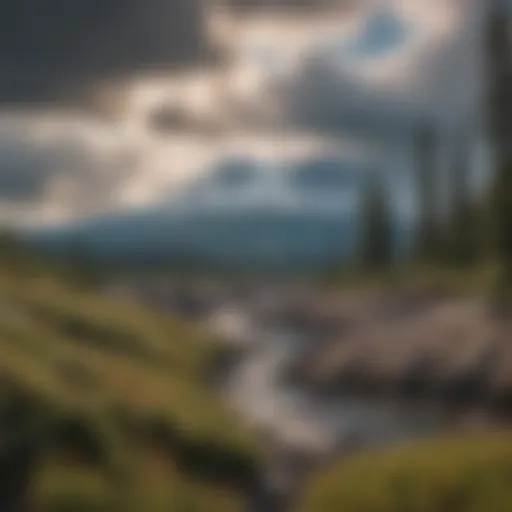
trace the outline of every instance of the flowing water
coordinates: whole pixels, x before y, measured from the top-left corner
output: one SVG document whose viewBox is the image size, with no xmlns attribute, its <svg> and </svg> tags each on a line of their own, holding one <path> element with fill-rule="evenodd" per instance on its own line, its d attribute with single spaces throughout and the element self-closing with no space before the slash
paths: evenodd
<svg viewBox="0 0 512 512">
<path fill-rule="evenodd" d="M 245 335 L 237 340 L 243 341 L 242 356 L 234 363 L 223 384 L 223 393 L 240 414 L 259 431 L 270 447 L 270 455 L 258 489 L 250 499 L 250 510 L 285 510 L 290 499 L 300 492 L 304 479 L 321 464 L 350 451 L 374 445 L 384 445 L 427 436 L 437 431 L 447 419 L 442 409 L 432 404 L 406 405 L 389 401 L 364 399 L 360 397 L 323 395 L 297 386 L 287 381 L 285 377 L 287 367 L 315 340 L 306 335 L 288 330 L 253 325 L 245 328 Z M 278 498 L 285 496 L 284 502 Z"/>
<path fill-rule="evenodd" d="M 278 442 L 320 455 L 327 454 L 344 442 L 357 443 L 389 442 L 427 433 L 436 429 L 442 418 L 441 412 L 434 407 L 423 406 L 419 409 L 381 401 L 346 396 L 334 397 L 306 391 L 286 382 L 283 378 L 284 371 L 309 340 L 300 339 L 293 333 L 261 333 L 259 339 L 253 339 L 253 344 L 234 368 L 226 384 L 226 392 L 231 401 L 248 419 Z"/>
<path fill-rule="evenodd" d="M 269 512 L 287 510 L 286 503 L 300 491 L 305 478 L 320 465 L 334 458 L 342 457 L 344 453 L 373 446 L 386 445 L 426 437 L 435 433 L 450 421 L 449 415 L 441 406 L 426 402 L 415 404 L 389 400 L 363 398 L 359 396 L 323 394 L 286 379 L 287 370 L 293 362 L 318 341 L 313 333 L 303 331 L 300 327 L 292 329 L 288 323 L 276 321 L 271 324 L 261 319 L 251 302 L 234 300 L 226 292 L 221 300 L 212 301 L 208 307 L 191 308 L 194 301 L 190 295 L 186 301 L 187 316 L 200 323 L 231 344 L 236 356 L 221 373 L 220 391 L 228 403 L 261 434 L 269 453 L 267 464 L 259 481 L 249 494 L 249 510 Z M 172 298 L 153 297 L 145 291 L 142 299 L 179 313 L 184 313 Z M 202 294 L 194 291 L 196 298 Z"/>
</svg>

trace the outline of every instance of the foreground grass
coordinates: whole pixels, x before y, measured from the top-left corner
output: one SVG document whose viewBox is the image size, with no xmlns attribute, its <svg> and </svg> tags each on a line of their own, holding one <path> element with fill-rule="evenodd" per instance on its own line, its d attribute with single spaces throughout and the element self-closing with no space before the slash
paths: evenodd
<svg viewBox="0 0 512 512">
<path fill-rule="evenodd" d="M 11 277 L 4 275 L 0 277 L 0 414 L 2 418 L 0 454 L 6 467 L 11 459 L 17 461 L 18 471 L 8 482 L 0 483 L 0 494 L 17 491 L 33 512 L 144 511 L 228 512 L 241 509 L 242 490 L 254 473 L 258 463 L 258 448 L 253 438 L 220 403 L 205 381 L 205 374 L 216 353 L 215 345 L 200 333 L 174 319 L 164 318 L 133 304 L 114 303 L 53 279 Z"/>
<path fill-rule="evenodd" d="M 354 289 L 372 292 L 386 292 L 397 289 L 410 289 L 422 292 L 432 292 L 454 296 L 492 298 L 499 280 L 500 268 L 496 263 L 488 261 L 477 265 L 462 267 L 457 267 L 444 264 L 439 265 L 425 264 L 398 263 L 393 267 L 379 271 L 371 271 L 357 267 L 357 266 L 333 270 L 321 276 L 318 283 L 326 289 L 334 290 L 347 289 Z"/>
<path fill-rule="evenodd" d="M 314 480 L 305 497 L 302 512 L 504 512 L 512 511 L 512 436 L 500 433 L 461 438 L 455 437 L 404 446 L 375 453 L 368 453 L 353 457 L 331 468 Z"/>
</svg>

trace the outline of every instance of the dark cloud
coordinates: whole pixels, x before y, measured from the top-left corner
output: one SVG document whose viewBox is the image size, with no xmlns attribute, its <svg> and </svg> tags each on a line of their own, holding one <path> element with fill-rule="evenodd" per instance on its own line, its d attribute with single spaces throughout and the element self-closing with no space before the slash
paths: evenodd
<svg viewBox="0 0 512 512">
<path fill-rule="evenodd" d="M 372 29 L 377 33 L 368 35 L 366 30 L 361 32 L 364 36 L 362 47 L 371 54 L 368 60 L 358 54 L 350 62 L 343 60 L 347 46 L 336 47 L 336 51 L 313 51 L 304 56 L 296 72 L 273 86 L 274 101 L 287 125 L 325 133 L 348 132 L 379 139 L 392 139 L 404 137 L 423 118 L 427 117 L 442 124 L 458 123 L 461 116 L 466 117 L 477 110 L 481 93 L 481 82 L 479 73 L 480 49 L 476 30 L 468 30 L 465 18 L 454 28 L 451 37 L 433 37 L 421 46 L 408 45 L 408 39 L 399 37 L 394 44 L 397 51 L 381 60 L 373 58 L 373 42 L 396 38 L 396 27 L 384 18 L 386 30 L 382 31 L 382 25 L 370 23 L 368 31 Z M 379 64 L 384 80 L 374 79 L 368 71 L 374 71 Z"/>
<path fill-rule="evenodd" d="M 53 99 L 61 100 L 93 85 L 100 79 L 123 77 L 128 74 L 155 69 L 171 69 L 203 61 L 211 55 L 211 48 L 207 45 L 202 0 L 0 0 L 0 102 L 23 102 Z"/>
<path fill-rule="evenodd" d="M 299 72 L 288 80 L 276 85 L 272 94 L 276 96 L 284 124 L 323 134 L 347 133 L 364 137 L 388 138 L 407 132 L 411 128 L 413 121 L 420 113 L 419 105 L 407 101 L 392 90 L 379 90 L 370 83 L 366 83 L 354 76 L 338 72 L 325 58 L 314 56 L 305 61 Z"/>
<path fill-rule="evenodd" d="M 227 5 L 236 12 L 244 13 L 265 10 L 274 10 L 300 12 L 313 12 L 318 11 L 324 8 L 341 6 L 349 8 L 354 7 L 360 4 L 363 0 L 226 0 Z"/>
<path fill-rule="evenodd" d="M 42 158 L 38 151 L 34 151 L 34 147 L 21 140 L 12 138 L 14 139 L 4 139 L 0 141 L 0 151 L 2 155 L 0 178 L 0 200 L 22 201 L 31 200 L 41 195 L 44 191 L 46 182 L 52 170 L 52 162 L 53 158 Z"/>
<path fill-rule="evenodd" d="M 36 205 L 52 199 L 68 203 L 78 210 L 92 210 L 110 203 L 114 194 L 131 179 L 136 163 L 136 154 L 127 147 L 121 145 L 106 149 L 76 133 L 65 134 L 66 126 L 60 127 L 60 133 L 44 137 L 38 137 L 27 123 L 13 121 L 0 129 L 0 203 Z"/>
</svg>

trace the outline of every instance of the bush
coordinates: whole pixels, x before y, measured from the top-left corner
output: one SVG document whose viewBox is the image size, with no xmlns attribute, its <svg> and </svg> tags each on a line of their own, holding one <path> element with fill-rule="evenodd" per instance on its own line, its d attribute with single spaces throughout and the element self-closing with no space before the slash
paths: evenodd
<svg viewBox="0 0 512 512">
<path fill-rule="evenodd" d="M 52 467 L 40 474 L 33 492 L 31 509 L 40 512 L 113 512 L 115 508 L 115 503 L 112 493 L 101 474 L 89 471 L 60 467 Z"/>
<path fill-rule="evenodd" d="M 375 453 L 367 453 L 346 461 L 328 470 L 316 478 L 306 493 L 302 508 L 303 512 L 499 512 L 509 512 L 512 508 L 512 437 L 503 434 L 458 439 L 453 438 L 410 445 Z"/>
<path fill-rule="evenodd" d="M 0 390 L 9 398 L 19 397 L 9 428 L 24 450 L 23 457 L 15 454 L 20 466 L 16 489 L 6 477 L 4 488 L 12 490 L 12 502 L 24 499 L 30 482 L 33 512 L 155 512 L 172 510 L 178 512 L 229 512 L 241 509 L 240 480 L 244 483 L 251 477 L 258 462 L 258 448 L 252 436 L 209 389 L 206 372 L 216 354 L 215 344 L 203 334 L 175 319 L 163 317 L 136 305 L 113 302 L 54 280 L 24 281 L 3 276 L 0 270 L 0 298 L 5 312 L 0 321 Z M 163 467 L 155 471 L 153 459 L 163 459 Z M 3 430 L 0 442 L 11 444 Z M 0 413 L 6 414 L 7 406 L 0 402 Z"/>
</svg>

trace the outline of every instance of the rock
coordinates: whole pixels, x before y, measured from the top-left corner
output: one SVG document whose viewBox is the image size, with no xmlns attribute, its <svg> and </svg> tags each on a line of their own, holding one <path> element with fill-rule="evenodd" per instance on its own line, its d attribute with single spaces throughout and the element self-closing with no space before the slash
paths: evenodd
<svg viewBox="0 0 512 512">
<path fill-rule="evenodd" d="M 490 314 L 483 300 L 450 298 L 434 295 L 389 293 L 381 296 L 340 301 L 339 314 L 345 326 L 328 339 L 311 345 L 305 357 L 301 358 L 290 371 L 294 379 L 322 389 L 356 390 L 374 393 L 389 393 L 410 398 L 427 396 L 454 403 L 480 402 L 493 394 L 501 397 L 501 402 L 509 400 L 512 408 L 512 326 L 498 320 Z"/>
</svg>

